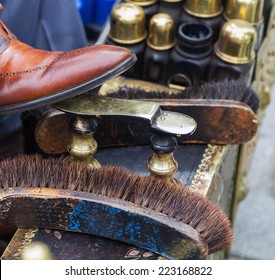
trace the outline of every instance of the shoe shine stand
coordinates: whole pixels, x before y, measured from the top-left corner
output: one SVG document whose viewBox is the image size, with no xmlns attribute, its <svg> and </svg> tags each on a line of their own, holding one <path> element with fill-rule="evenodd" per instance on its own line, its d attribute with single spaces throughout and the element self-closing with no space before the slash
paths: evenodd
<svg viewBox="0 0 275 280">
<path fill-rule="evenodd" d="M 232 173 L 228 178 L 228 166 L 237 159 L 237 149 L 228 146 L 202 145 L 177 145 L 176 137 L 182 135 L 189 136 L 196 130 L 196 123 L 193 118 L 181 113 L 166 111 L 161 108 L 159 103 L 145 101 L 127 100 L 105 97 L 87 93 L 52 105 L 61 112 L 68 119 L 67 126 L 71 133 L 71 139 L 68 148 L 71 160 L 81 160 L 93 168 L 97 168 L 101 165 L 113 165 L 125 167 L 133 170 L 143 175 L 148 175 L 148 169 L 153 176 L 160 177 L 170 182 L 190 186 L 193 190 L 208 196 L 214 201 L 218 198 L 224 209 L 230 209 L 228 202 L 228 192 L 232 192 L 233 188 L 232 174 L 235 170 L 230 169 Z M 137 247 L 99 236 L 86 234 L 75 233 L 67 231 L 48 230 L 33 228 L 19 229 L 1 259 L 12 259 L 21 258 L 21 254 L 27 244 L 37 241 L 46 243 L 55 259 L 63 259 L 76 254 L 78 259 L 160 259 L 164 257 L 150 251 L 146 251 Z M 140 124 L 151 131 L 151 137 L 146 145 L 132 146 L 130 142 L 127 146 L 120 147 L 116 145 L 115 147 L 97 150 L 97 142 L 94 138 L 104 123 L 116 123 L 115 128 L 119 126 L 121 118 L 124 129 L 129 129 L 127 122 L 134 121 L 131 125 L 131 130 Z M 180 250 L 187 259 L 193 249 L 187 246 Z M 225 190 L 220 187 L 225 184 L 229 187 Z M 178 162 L 174 157 L 173 152 L 177 153 Z M 153 151 L 150 151 L 149 142 Z M 48 138 L 47 133 L 43 136 Z M 142 133 L 140 129 L 135 130 Z M 97 160 L 94 159 L 95 152 Z M 99 135 L 104 138 L 103 134 Z"/>
<path fill-rule="evenodd" d="M 78 97 L 80 102 L 76 102 L 76 98 L 53 105 L 64 112 L 58 111 L 44 119 L 38 126 L 37 133 L 38 145 L 45 154 L 59 154 L 66 153 L 66 147 L 69 146 L 71 160 L 83 160 L 93 167 L 98 167 L 98 161 L 102 165 L 117 165 L 128 168 L 143 175 L 148 174 L 148 169 L 155 175 L 162 176 L 164 172 L 158 171 L 163 169 L 168 172 L 163 176 L 170 179 L 175 177 L 179 182 L 194 191 L 208 197 L 215 203 L 233 220 L 236 208 L 243 191 L 243 183 L 250 159 L 246 159 L 248 154 L 251 155 L 255 145 L 255 139 L 244 145 L 219 145 L 195 142 L 186 144 L 179 142 L 178 148 L 174 140 L 175 135 L 187 133 L 182 131 L 173 130 L 175 123 L 163 128 L 163 123 L 158 124 L 157 120 L 162 119 L 162 111 L 157 110 L 145 117 L 144 113 L 149 111 L 140 108 L 133 113 L 122 101 L 123 106 L 103 107 L 86 110 L 83 100 L 91 97 L 84 95 Z M 64 231 L 48 230 L 33 228 L 19 228 L 1 258 L 6 259 L 21 259 L 24 247 L 37 241 L 42 241 L 47 245 L 55 259 L 76 259 L 83 260 L 110 259 L 114 260 L 125 259 L 163 259 L 158 254 L 152 253 L 125 243 L 97 236 Z M 261 111 L 258 117 L 261 121 L 264 114 L 264 110 L 269 101 L 271 87 L 274 82 L 274 40 L 275 36 L 274 31 L 275 9 L 273 9 L 266 37 L 259 52 L 253 87 L 260 96 L 262 103 Z M 59 146 L 49 140 L 51 133 L 55 131 L 59 135 L 58 128 L 67 133 L 66 144 Z M 227 251 L 221 251 L 207 257 L 211 259 L 224 259 L 227 255 Z M 98 43 L 104 43 L 109 29 L 109 22 L 101 34 Z M 144 128 L 149 128 L 151 135 L 151 144 L 153 151 L 149 148 L 150 139 L 144 137 Z M 194 118 L 198 124 L 196 132 L 192 136 L 206 128 L 195 116 Z M 127 131 L 130 138 L 121 139 L 117 133 Z M 146 143 L 127 141 L 127 139 L 141 139 L 146 139 Z M 214 108 L 205 107 L 207 113 Z M 192 120 L 193 128 L 189 130 L 189 134 L 194 130 L 194 124 Z M 173 159 L 174 150 L 177 163 Z M 96 152 L 97 161 L 93 158 Z M 188 118 L 183 117 L 184 123 Z M 135 125 L 131 126 L 133 119 Z M 97 143 L 99 147 L 97 152 Z"/>
</svg>

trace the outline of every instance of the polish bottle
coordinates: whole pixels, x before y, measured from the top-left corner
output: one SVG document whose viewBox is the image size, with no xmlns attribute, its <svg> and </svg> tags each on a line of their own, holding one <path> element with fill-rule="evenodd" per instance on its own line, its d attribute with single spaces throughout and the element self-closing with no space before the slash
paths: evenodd
<svg viewBox="0 0 275 280">
<path fill-rule="evenodd" d="M 257 32 L 253 25 L 246 21 L 236 19 L 227 21 L 223 26 L 220 33 L 218 41 L 215 43 L 209 71 L 209 81 L 228 79 L 241 79 L 248 86 L 250 86 L 252 80 L 255 63 L 255 47 L 257 36 Z"/>
<path fill-rule="evenodd" d="M 137 62 L 130 69 L 123 73 L 123 76 L 131 78 L 140 79 L 142 78 L 143 61 L 143 57 L 145 48 L 147 33 L 145 26 L 145 15 L 143 9 L 139 6 L 135 4 L 131 3 L 121 3 L 114 6 L 111 13 L 110 20 L 110 29 L 106 43 L 123 47 L 127 48 L 133 52 L 137 57 Z"/>
<path fill-rule="evenodd" d="M 180 24 L 177 33 L 177 43 L 171 53 L 169 66 L 168 85 L 171 87 L 177 87 L 179 88 L 199 84 L 200 82 L 207 81 L 208 73 L 208 69 L 210 62 L 212 51 L 212 40 L 213 32 L 209 25 L 202 22 L 194 21 L 191 21 Z"/>
<path fill-rule="evenodd" d="M 228 0 L 224 12 L 224 17 L 226 21 L 233 19 L 238 19 L 245 20 L 252 24 L 256 30 L 257 31 L 257 35 L 256 50 L 258 50 L 260 46 L 263 37 L 264 25 L 263 9 L 264 7 L 264 0 Z"/>
<path fill-rule="evenodd" d="M 212 28 L 213 32 L 213 39 L 214 43 L 217 40 L 221 26 L 222 22 L 223 5 L 223 1 L 221 0 L 185 0 L 184 2 L 182 14 L 180 22 L 195 21 L 193 20 L 201 21 L 207 24 Z"/>
<path fill-rule="evenodd" d="M 158 13 L 151 18 L 149 25 L 149 30 L 147 40 L 147 45 L 145 51 L 144 57 L 143 78 L 145 80 L 165 85 L 167 84 L 167 70 L 169 63 L 169 59 L 171 51 L 175 44 L 175 38 L 174 23 L 172 18 L 170 15 L 163 13 Z"/>
</svg>

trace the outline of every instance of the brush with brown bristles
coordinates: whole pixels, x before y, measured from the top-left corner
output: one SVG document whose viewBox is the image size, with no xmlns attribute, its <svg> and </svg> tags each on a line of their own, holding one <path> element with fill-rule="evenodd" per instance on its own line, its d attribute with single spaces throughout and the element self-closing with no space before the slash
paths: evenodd
<svg viewBox="0 0 275 280">
<path fill-rule="evenodd" d="M 260 103 L 259 98 L 253 89 L 245 84 L 242 80 L 238 79 L 233 80 L 226 79 L 219 81 L 215 81 L 207 83 L 205 82 L 201 84 L 188 87 L 184 89 L 172 89 L 166 86 L 163 86 L 149 82 L 125 78 L 125 77 L 120 76 L 106 81 L 100 88 L 99 93 L 100 95 L 118 98 L 152 100 L 191 100 L 213 100 L 213 102 L 219 100 L 240 102 L 249 106 L 254 113 L 257 113 Z"/>
<path fill-rule="evenodd" d="M 156 102 L 159 102 L 161 109 L 169 111 L 175 111 L 192 117 L 197 123 L 197 129 L 192 135 L 177 137 L 178 143 L 244 144 L 253 138 L 257 131 L 258 125 L 256 113 L 259 106 L 259 99 L 256 93 L 251 88 L 246 86 L 241 80 L 227 80 L 202 84 L 197 86 L 192 86 L 182 91 L 173 89 L 153 83 L 137 80 L 133 80 L 122 77 L 118 77 L 104 83 L 98 91 L 99 95 L 118 98 L 133 99 L 139 99 Z M 97 142 L 99 147 L 103 147 L 133 145 L 145 145 L 149 143 L 152 134 L 151 127 L 140 121 L 127 118 L 106 118 L 102 117 L 98 122 L 97 130 L 94 136 Z M 36 141 L 39 147 L 44 153 L 55 154 L 66 153 L 72 133 L 69 124 L 70 119 L 68 115 L 58 110 L 53 110 L 43 115 L 37 124 L 35 134 Z"/>
<path fill-rule="evenodd" d="M 170 259 L 204 259 L 207 255 L 229 247 L 234 239 L 230 223 L 226 215 L 214 204 L 207 198 L 185 187 L 174 185 L 151 177 L 143 177 L 120 167 L 105 166 L 98 169 L 91 169 L 81 162 L 71 162 L 66 159 L 58 159 L 54 158 L 44 159 L 38 155 L 23 155 L 13 158 L 9 158 L 0 162 L 0 223 L 7 226 L 47 228 L 87 233 L 121 241 L 159 254 Z"/>
<path fill-rule="evenodd" d="M 162 110 L 174 111 L 191 116 L 197 123 L 197 128 L 194 134 L 187 137 L 183 136 L 178 139 L 178 143 L 200 143 L 223 144 L 242 144 L 248 142 L 256 134 L 257 128 L 257 119 L 256 114 L 258 110 L 260 103 L 259 97 L 252 88 L 247 86 L 242 80 L 230 80 L 226 79 L 198 85 L 191 86 L 181 90 L 170 89 L 169 87 L 161 86 L 153 83 L 129 79 L 122 77 L 118 77 L 104 83 L 99 90 L 100 95 L 117 98 L 136 99 L 158 102 L 160 102 Z M 125 127 L 129 127 L 129 131 L 133 134 L 138 135 L 142 132 L 142 138 L 140 139 L 133 137 L 133 144 L 141 144 L 142 140 L 146 133 L 144 128 L 136 129 L 134 125 L 124 125 Z M 116 129 L 115 121 L 108 124 L 103 124 L 104 129 L 108 131 L 111 127 Z M 120 143 L 123 141 L 121 135 L 119 138 Z M 121 122 L 119 126 L 123 126 Z M 122 136 L 124 134 L 119 131 Z"/>
</svg>

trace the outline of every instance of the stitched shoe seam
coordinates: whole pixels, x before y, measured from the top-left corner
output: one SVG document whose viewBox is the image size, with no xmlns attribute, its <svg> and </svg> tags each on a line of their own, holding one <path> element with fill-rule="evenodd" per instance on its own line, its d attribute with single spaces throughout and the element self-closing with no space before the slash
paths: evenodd
<svg viewBox="0 0 275 280">
<path fill-rule="evenodd" d="M 53 60 L 54 61 L 62 55 L 64 53 L 59 53 L 51 52 L 51 54 L 55 55 L 55 56 L 52 61 L 48 63 L 49 64 L 43 66 L 39 66 L 29 69 L 20 71 L 12 72 L 8 72 L 0 73 L 0 78 L 2 78 L 10 76 L 16 76 L 31 73 L 46 69 L 47 68 L 53 64 Z"/>
<path fill-rule="evenodd" d="M 82 48 L 81 48 L 64 52 L 57 56 L 50 64 L 51 65 L 55 63 L 60 59 L 65 60 L 70 57 L 71 54 L 78 55 L 82 54 L 83 53 L 92 48 L 94 48 L 94 46 L 91 47 L 87 46 Z"/>
<path fill-rule="evenodd" d="M 60 53 L 49 63 L 47 65 L 41 66 L 26 70 L 14 72 L 8 72 L 0 73 L 0 78 L 4 78 L 4 77 L 21 75 L 30 73 L 38 71 L 43 70 L 49 67 L 58 61 L 62 59 L 62 60 L 66 60 L 71 54 L 79 55 L 83 53 L 92 48 L 97 47 L 95 46 L 87 46 L 82 48 Z"/>
<path fill-rule="evenodd" d="M 44 66 L 41 66 L 26 70 L 15 72 L 10 72 L 0 73 L 0 78 L 11 76 L 13 76 L 25 74 L 31 73 L 37 71 L 44 69 L 48 67 L 48 65 Z"/>
</svg>

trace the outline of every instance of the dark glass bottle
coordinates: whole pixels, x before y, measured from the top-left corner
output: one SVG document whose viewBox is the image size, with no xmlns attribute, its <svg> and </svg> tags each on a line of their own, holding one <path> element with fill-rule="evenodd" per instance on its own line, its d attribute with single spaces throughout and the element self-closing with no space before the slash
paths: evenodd
<svg viewBox="0 0 275 280">
<path fill-rule="evenodd" d="M 175 29 L 176 31 L 180 22 L 180 18 L 182 13 L 183 5 L 184 0 L 160 0 L 159 4 L 158 13 L 164 13 L 169 14 L 172 18 L 174 22 Z"/>
<path fill-rule="evenodd" d="M 195 20 L 203 22 L 207 24 L 212 28 L 213 34 L 213 41 L 215 42 L 218 38 L 222 22 L 223 16 L 222 11 L 223 13 L 223 4 L 222 0 L 185 0 L 180 21 L 181 23 Z"/>
<path fill-rule="evenodd" d="M 209 71 L 209 81 L 228 79 L 240 79 L 244 81 L 247 86 L 250 86 L 252 80 L 255 62 L 255 46 L 257 34 L 256 30 L 249 22 L 242 20 L 231 20 L 226 22 L 221 30 L 219 38 L 215 45 Z"/>
<path fill-rule="evenodd" d="M 178 86 L 195 85 L 207 80 L 208 76 L 208 69 L 210 62 L 212 51 L 212 37 L 213 33 L 211 28 L 206 24 L 202 22 L 198 22 L 189 22 L 183 23 L 179 26 L 177 36 L 177 43 L 171 54 L 170 61 L 168 84 L 174 86 Z"/>
<path fill-rule="evenodd" d="M 150 21 L 149 27 L 149 31 L 147 40 L 147 44 L 144 55 L 143 78 L 145 80 L 165 85 L 167 84 L 167 70 L 169 63 L 169 59 L 171 51 L 175 44 L 175 40 L 174 25 L 172 17 L 170 15 L 163 13 L 159 13 L 152 17 Z"/>
<path fill-rule="evenodd" d="M 130 3 L 122 3 L 115 6 L 112 10 L 111 14 L 110 31 L 107 39 L 105 43 L 119 46 L 124 47 L 130 50 L 137 55 L 137 62 L 130 69 L 123 73 L 123 77 L 124 76 L 131 78 L 140 79 L 142 78 L 143 60 L 147 34 L 145 26 L 145 15 L 143 9 L 137 5 Z"/>
</svg>

